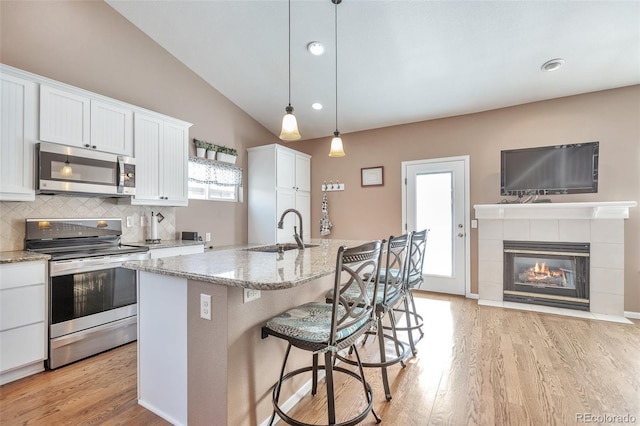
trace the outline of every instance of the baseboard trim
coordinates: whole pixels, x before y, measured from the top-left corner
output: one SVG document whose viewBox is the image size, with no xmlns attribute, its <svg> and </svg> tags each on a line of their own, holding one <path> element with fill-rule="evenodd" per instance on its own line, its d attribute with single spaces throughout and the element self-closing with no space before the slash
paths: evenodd
<svg viewBox="0 0 640 426">
<path fill-rule="evenodd" d="M 624 315 L 627 318 L 640 319 L 640 312 L 636 312 L 626 311 L 625 310 Z"/>
<path fill-rule="evenodd" d="M 466 298 L 473 299 L 479 299 L 479 294 L 475 293 L 468 293 L 470 294 L 466 294 Z"/>
</svg>

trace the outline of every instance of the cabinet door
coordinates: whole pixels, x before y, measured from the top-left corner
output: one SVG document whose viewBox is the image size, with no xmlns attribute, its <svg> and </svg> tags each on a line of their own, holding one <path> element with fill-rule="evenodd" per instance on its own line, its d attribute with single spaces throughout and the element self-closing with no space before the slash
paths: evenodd
<svg viewBox="0 0 640 426">
<path fill-rule="evenodd" d="M 310 158 L 306 156 L 300 155 L 295 155 L 295 184 L 296 190 L 309 192 L 311 191 L 310 176 Z"/>
<path fill-rule="evenodd" d="M 136 159 L 136 195 L 131 200 L 131 204 L 149 204 L 149 201 L 154 202 L 160 199 L 160 174 L 159 170 L 160 164 L 160 152 L 162 145 L 164 126 L 164 122 L 157 118 L 136 113 L 134 120 L 134 127 Z"/>
<path fill-rule="evenodd" d="M 166 201 L 161 205 L 187 206 L 188 201 L 188 187 L 187 183 L 188 175 L 188 128 L 184 126 L 171 123 L 164 123 L 164 135 L 160 159 L 161 198 Z"/>
<path fill-rule="evenodd" d="M 91 100 L 91 121 L 90 133 L 91 144 L 96 150 L 118 154 L 133 157 L 133 110 L 101 101 Z"/>
<path fill-rule="evenodd" d="M 35 201 L 33 164 L 34 150 L 34 144 L 36 140 L 37 112 L 37 84 L 2 72 L 0 86 L 0 120 L 1 124 L 0 141 L 0 200 L 11 201 Z"/>
<path fill-rule="evenodd" d="M 277 147 L 276 150 L 276 186 L 279 188 L 284 188 L 295 189 L 295 154 L 293 151 Z"/>
<path fill-rule="evenodd" d="M 90 147 L 90 98 L 44 85 L 40 85 L 40 140 L 81 147 Z"/>
<path fill-rule="evenodd" d="M 276 243 L 296 242 L 293 237 L 295 225 L 297 227 L 299 233 L 299 226 L 297 216 L 292 213 L 288 213 L 285 217 L 282 229 L 276 229 Z M 278 188 L 276 191 L 276 205 L 277 219 L 278 221 L 284 211 L 290 208 L 295 208 L 295 190 L 288 188 Z M 277 222 L 272 225 L 277 228 Z"/>
<path fill-rule="evenodd" d="M 310 200 L 311 199 L 309 191 L 301 191 L 299 190 L 295 192 L 295 201 L 296 209 L 300 212 L 303 219 L 304 231 L 303 239 L 306 243 L 311 237 L 311 228 L 310 217 L 311 213 Z"/>
</svg>

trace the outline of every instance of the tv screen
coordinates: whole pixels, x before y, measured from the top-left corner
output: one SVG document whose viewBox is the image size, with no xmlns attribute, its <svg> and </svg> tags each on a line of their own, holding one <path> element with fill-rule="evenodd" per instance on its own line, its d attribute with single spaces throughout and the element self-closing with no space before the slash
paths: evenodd
<svg viewBox="0 0 640 426">
<path fill-rule="evenodd" d="M 598 189 L 598 169 L 599 141 L 586 143 L 508 150 L 501 151 L 501 195 L 513 195 L 517 196 L 532 195 L 563 194 L 580 193 L 596 193 Z"/>
</svg>

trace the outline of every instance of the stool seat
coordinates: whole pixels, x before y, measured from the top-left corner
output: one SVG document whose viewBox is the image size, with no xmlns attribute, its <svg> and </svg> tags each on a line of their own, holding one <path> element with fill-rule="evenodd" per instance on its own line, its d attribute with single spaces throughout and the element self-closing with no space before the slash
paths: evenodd
<svg viewBox="0 0 640 426">
<path fill-rule="evenodd" d="M 331 320 L 333 309 L 332 303 L 311 302 L 294 308 L 282 313 L 266 322 L 264 326 L 280 337 L 298 340 L 301 343 L 293 346 L 305 346 L 317 344 L 319 349 L 325 348 L 330 339 L 331 327 Z M 362 327 L 369 321 L 371 321 L 371 317 L 363 317 L 348 327 L 340 330 L 336 332 L 335 339 L 338 343 L 347 338 Z M 341 317 L 346 315 L 346 309 L 340 305 L 338 307 L 338 315 Z"/>
</svg>

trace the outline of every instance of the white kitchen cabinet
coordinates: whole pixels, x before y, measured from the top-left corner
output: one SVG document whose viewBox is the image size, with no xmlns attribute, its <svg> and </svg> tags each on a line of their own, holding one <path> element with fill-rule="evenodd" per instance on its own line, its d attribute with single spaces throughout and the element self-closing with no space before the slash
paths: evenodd
<svg viewBox="0 0 640 426">
<path fill-rule="evenodd" d="M 131 204 L 140 205 L 175 206 L 186 206 L 188 202 L 187 182 L 188 164 L 188 135 L 190 124 L 184 122 L 170 121 L 162 116 L 135 112 L 134 117 L 134 140 L 136 152 L 136 195 L 131 198 Z"/>
<path fill-rule="evenodd" d="M 62 88 L 40 84 L 40 140 L 128 156 L 133 156 L 133 109 L 123 103 L 105 101 L 100 98 L 92 98 L 90 94 L 80 91 L 66 90 Z"/>
<path fill-rule="evenodd" d="M 91 100 L 90 139 L 92 148 L 102 151 L 125 155 L 130 157 L 134 157 L 133 134 L 133 112 L 131 108 L 106 102 L 95 100 Z"/>
<path fill-rule="evenodd" d="M 310 239 L 310 164 L 311 156 L 277 144 L 273 144 L 248 149 L 248 235 L 249 243 L 256 244 L 268 244 L 293 242 L 294 225 L 300 230 L 299 220 L 295 214 L 289 213 L 285 218 L 283 229 L 278 229 L 277 224 L 283 212 L 292 207 L 301 213 L 303 224 L 304 240 Z"/>
<path fill-rule="evenodd" d="M 40 87 L 40 140 L 79 147 L 90 147 L 90 97 L 43 84 Z"/>
<path fill-rule="evenodd" d="M 0 264 L 0 385 L 26 376 L 44 370 L 44 361 L 47 357 L 46 342 L 46 291 L 47 261 L 42 261 L 24 262 Z"/>
<path fill-rule="evenodd" d="M 37 139 L 37 84 L 2 66 L 0 76 L 0 201 L 35 201 L 34 170 L 34 144 Z"/>
<path fill-rule="evenodd" d="M 153 259 L 175 256 L 203 253 L 204 251 L 204 244 L 194 244 L 194 245 L 174 247 L 152 248 L 149 250 L 150 258 Z"/>
</svg>

